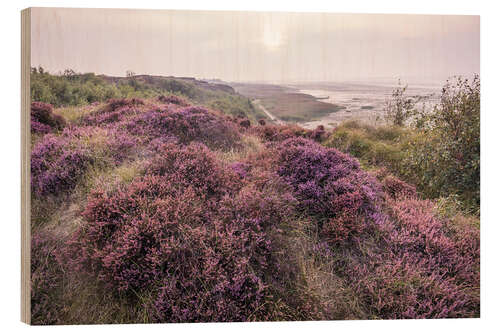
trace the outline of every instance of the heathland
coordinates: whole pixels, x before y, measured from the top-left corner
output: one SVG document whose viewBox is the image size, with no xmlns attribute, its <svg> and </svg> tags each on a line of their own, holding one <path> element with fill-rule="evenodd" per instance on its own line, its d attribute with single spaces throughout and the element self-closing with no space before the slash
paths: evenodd
<svg viewBox="0 0 500 333">
<path fill-rule="evenodd" d="M 456 80 L 444 85 L 440 102 L 433 110 L 419 111 L 403 89 L 397 89 L 388 103 L 387 125 L 375 127 L 349 121 L 330 131 L 320 126 L 313 131 L 290 124 L 274 124 L 251 100 L 227 85 L 188 78 L 143 76 L 109 77 L 68 71 L 58 76 L 33 68 L 31 78 L 31 204 L 32 208 L 31 277 L 31 312 L 33 324 L 116 323 L 421 318 L 449 318 L 478 317 L 480 313 L 479 166 L 479 77 L 471 81 Z M 265 105 L 265 96 L 256 97 Z"/>
</svg>

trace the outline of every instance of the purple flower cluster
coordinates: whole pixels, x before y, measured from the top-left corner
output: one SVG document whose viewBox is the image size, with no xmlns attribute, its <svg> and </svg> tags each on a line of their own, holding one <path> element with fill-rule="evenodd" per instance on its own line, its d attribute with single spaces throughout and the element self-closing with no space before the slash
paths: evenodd
<svg viewBox="0 0 500 333">
<path fill-rule="evenodd" d="M 54 130 L 62 130 L 66 124 L 64 119 L 60 116 L 53 113 L 52 110 L 53 110 L 52 105 L 46 103 L 40 102 L 32 102 L 31 107 L 31 132 L 36 133 L 45 134 L 53 131 Z"/>
<path fill-rule="evenodd" d="M 91 151 L 83 147 L 72 147 L 70 138 L 63 136 L 58 136 L 51 134 L 47 134 L 34 147 L 31 154 L 31 184 L 32 194 L 41 197 L 50 194 L 55 195 L 73 189 L 77 182 L 84 174 L 88 165 L 92 160 Z"/>
<path fill-rule="evenodd" d="M 384 190 L 390 197 L 394 199 L 403 198 L 415 198 L 417 195 L 416 187 L 401 180 L 393 176 L 389 175 L 383 179 L 383 186 Z"/>
<path fill-rule="evenodd" d="M 124 292 L 131 297 L 144 290 L 151 290 L 156 297 L 149 310 L 156 320 L 162 322 L 209 321 L 242 321 L 265 316 L 270 286 L 265 276 L 273 276 L 276 280 L 288 278 L 287 273 L 277 267 L 274 253 L 279 224 L 293 213 L 293 198 L 289 194 L 269 193 L 264 189 L 245 186 L 231 169 L 223 166 L 204 145 L 193 144 L 183 148 L 169 144 L 152 162 L 145 175 L 113 191 L 96 190 L 90 197 L 84 215 L 87 222 L 73 237 L 69 244 L 67 256 L 75 269 L 87 272 L 89 268 L 113 290 Z"/>
<path fill-rule="evenodd" d="M 346 240 L 352 235 L 358 234 L 369 225 L 371 215 L 379 211 L 379 204 L 382 194 L 381 188 L 376 180 L 360 169 L 358 162 L 349 156 L 334 149 L 324 147 L 310 140 L 301 138 L 292 138 L 284 141 L 277 146 L 278 154 L 278 174 L 293 188 L 295 196 L 300 202 L 301 209 L 308 213 L 316 216 L 322 233 L 328 238 L 334 241 Z"/>
<path fill-rule="evenodd" d="M 378 318 L 444 318 L 475 317 L 479 315 L 479 231 L 471 227 L 464 227 L 452 235 L 446 221 L 434 217 L 432 202 L 414 199 L 389 202 L 389 213 L 378 226 L 376 233 L 381 236 L 376 247 L 359 246 L 357 251 L 363 251 L 364 256 L 341 267 L 354 289 Z"/>
<path fill-rule="evenodd" d="M 59 135 L 47 134 L 33 147 L 31 155 L 31 188 L 34 195 L 41 197 L 48 194 L 55 195 L 72 190 L 83 176 L 91 164 L 102 164 L 108 162 L 117 165 L 133 152 L 136 144 L 136 140 L 123 132 L 110 129 L 101 129 L 93 127 L 68 127 Z M 98 140 L 102 137 L 102 142 Z"/>
<path fill-rule="evenodd" d="M 128 123 L 126 127 L 130 133 L 143 137 L 147 137 L 152 139 L 175 135 L 181 144 L 187 144 L 193 141 L 198 141 L 203 143 L 212 148 L 227 148 L 236 146 L 239 140 L 239 133 L 237 127 L 232 123 L 223 119 L 217 115 L 201 107 L 190 107 L 178 108 L 169 106 L 154 108 L 131 119 Z"/>
<path fill-rule="evenodd" d="M 264 140 L 270 142 L 280 142 L 289 139 L 299 137 L 307 137 L 313 134 L 311 131 L 300 127 L 296 125 L 269 125 L 264 122 L 259 121 L 259 126 L 252 127 L 252 132 Z"/>
<path fill-rule="evenodd" d="M 162 95 L 158 97 L 158 101 L 165 104 L 173 104 L 181 106 L 189 106 L 190 104 L 184 99 L 180 97 L 174 95 L 170 95 L 164 96 L 166 95 Z"/>
</svg>

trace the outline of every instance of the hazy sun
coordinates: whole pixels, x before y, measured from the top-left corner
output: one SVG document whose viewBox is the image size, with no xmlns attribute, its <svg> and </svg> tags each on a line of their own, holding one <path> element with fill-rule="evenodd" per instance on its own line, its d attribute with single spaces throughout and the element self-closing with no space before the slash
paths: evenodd
<svg viewBox="0 0 500 333">
<path fill-rule="evenodd" d="M 283 44 L 284 40 L 282 32 L 278 29 L 274 28 L 269 25 L 265 25 L 262 38 L 262 41 L 265 46 L 271 50 L 273 50 L 277 49 Z"/>
</svg>

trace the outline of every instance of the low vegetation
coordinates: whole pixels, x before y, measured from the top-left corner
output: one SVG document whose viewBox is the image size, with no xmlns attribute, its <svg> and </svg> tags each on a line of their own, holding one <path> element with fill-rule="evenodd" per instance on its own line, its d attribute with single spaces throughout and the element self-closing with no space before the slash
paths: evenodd
<svg viewBox="0 0 500 333">
<path fill-rule="evenodd" d="M 472 81 L 459 78 L 453 82 L 449 82 L 443 87 L 440 103 L 431 110 L 416 109 L 411 98 L 406 97 L 403 89 L 393 95 L 396 100 L 389 104 L 389 125 L 376 127 L 354 122 L 347 122 L 336 128 L 324 143 L 327 147 L 334 147 L 355 156 L 367 167 L 375 168 L 384 167 L 397 176 L 417 186 L 418 191 L 428 198 L 455 196 L 459 199 L 463 208 L 467 212 L 479 215 L 480 197 L 480 82 L 477 76 Z"/>
<path fill-rule="evenodd" d="M 397 172 L 398 163 L 405 160 L 401 138 L 412 138 L 414 129 L 395 127 L 377 129 L 349 123 L 331 133 L 320 127 L 312 132 L 294 125 L 276 125 L 232 115 L 208 102 L 203 105 L 188 94 L 166 93 L 148 97 L 129 97 L 53 109 L 43 104 L 44 113 L 61 120 L 33 140 L 31 164 L 32 174 L 32 323 L 38 324 L 189 322 L 226 321 L 439 318 L 478 317 L 480 312 L 479 293 L 479 226 L 477 218 L 463 213 L 461 192 L 434 200 L 422 190 L 422 183 L 406 181 L 405 174 Z M 374 153 L 372 148 L 379 144 L 392 153 Z M 31 112 L 35 118 L 41 104 L 34 101 Z M 366 141 L 375 146 L 365 148 Z"/>
<path fill-rule="evenodd" d="M 77 73 L 72 70 L 67 70 L 60 75 L 53 75 L 40 67 L 31 69 L 31 96 L 33 101 L 48 103 L 56 107 L 86 106 L 93 103 L 104 102 L 110 99 L 129 98 L 148 98 L 172 95 L 189 99 L 192 104 L 206 105 L 234 117 L 244 117 L 255 121 L 268 118 L 263 112 L 255 109 L 249 99 L 237 93 L 229 86 L 221 84 L 213 84 L 191 78 L 180 78 L 139 75 L 130 75 L 126 77 L 112 77 L 90 73 Z"/>
</svg>

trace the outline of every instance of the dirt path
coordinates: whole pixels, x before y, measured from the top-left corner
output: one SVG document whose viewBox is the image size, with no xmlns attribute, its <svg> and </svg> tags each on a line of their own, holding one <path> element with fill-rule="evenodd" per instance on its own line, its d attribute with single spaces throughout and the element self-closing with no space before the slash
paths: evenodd
<svg viewBox="0 0 500 333">
<path fill-rule="evenodd" d="M 260 100 L 257 99 L 252 101 L 252 104 L 264 112 L 270 119 L 276 123 L 276 124 L 281 125 L 285 124 L 285 123 L 273 115 L 261 104 Z"/>
</svg>

